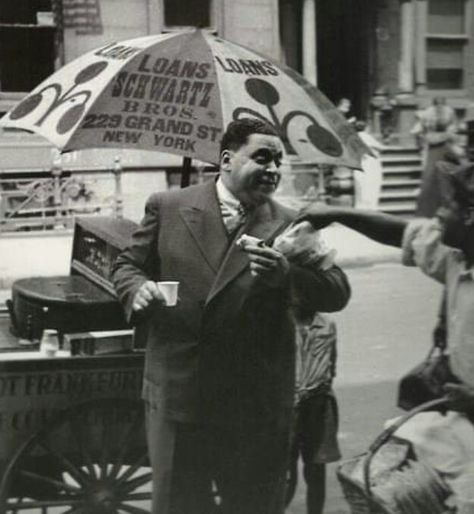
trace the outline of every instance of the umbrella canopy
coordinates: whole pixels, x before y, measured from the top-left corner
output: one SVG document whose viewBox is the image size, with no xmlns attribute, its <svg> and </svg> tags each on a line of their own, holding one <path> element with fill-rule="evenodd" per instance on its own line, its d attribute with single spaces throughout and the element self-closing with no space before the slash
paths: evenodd
<svg viewBox="0 0 474 514">
<path fill-rule="evenodd" d="M 57 71 L 36 88 L 0 121 L 0 125 L 26 129 L 42 135 L 64 152 L 88 148 L 111 147 L 161 151 L 218 164 L 220 139 L 229 121 L 245 117 L 255 117 L 267 121 L 277 129 L 284 143 L 286 153 L 307 162 L 343 165 L 358 168 L 361 156 L 368 149 L 334 106 L 322 93 L 294 71 L 244 47 L 199 30 L 184 32 L 149 36 L 107 45 L 83 55 Z"/>
</svg>

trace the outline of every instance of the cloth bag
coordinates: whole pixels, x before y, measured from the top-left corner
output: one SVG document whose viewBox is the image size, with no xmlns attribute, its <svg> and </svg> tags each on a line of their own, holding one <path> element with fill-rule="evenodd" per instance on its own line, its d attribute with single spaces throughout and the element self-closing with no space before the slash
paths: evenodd
<svg viewBox="0 0 474 514">
<path fill-rule="evenodd" d="M 426 402 L 440 398 L 444 396 L 443 386 L 448 382 L 459 383 L 459 379 L 453 375 L 450 368 L 449 361 L 449 356 L 446 352 L 447 341 L 446 324 L 446 298 L 444 293 L 442 300 L 437 324 L 433 334 L 433 345 L 424 361 L 416 366 L 403 376 L 399 383 L 397 406 L 405 410 L 410 410 Z"/>
</svg>

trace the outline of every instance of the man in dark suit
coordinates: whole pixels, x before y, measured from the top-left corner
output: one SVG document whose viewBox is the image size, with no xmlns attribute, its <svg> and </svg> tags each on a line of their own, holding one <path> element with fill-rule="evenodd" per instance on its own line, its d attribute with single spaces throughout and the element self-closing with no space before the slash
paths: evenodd
<svg viewBox="0 0 474 514">
<path fill-rule="evenodd" d="M 271 198 L 279 183 L 283 145 L 274 129 L 258 120 L 242 119 L 231 123 L 221 141 L 220 179 L 180 190 L 154 194 L 147 203 L 145 216 L 130 245 L 116 260 L 113 276 L 117 292 L 128 317 L 142 318 L 148 331 L 143 396 L 146 404 L 149 451 L 153 472 L 153 512 L 161 514 L 209 514 L 212 510 L 211 486 L 217 487 L 221 502 L 221 512 L 228 514 L 278 514 L 283 512 L 290 426 L 294 387 L 294 326 L 291 311 L 292 294 L 297 292 L 314 310 L 331 311 L 342 309 L 349 299 L 350 289 L 344 273 L 335 266 L 326 271 L 290 264 L 283 254 L 271 248 L 272 240 L 291 223 L 296 214 L 275 202 Z M 158 280 L 179 280 L 179 301 L 176 307 L 166 307 L 157 285 Z M 243 250 L 234 243 L 243 232 L 267 243 L 249 243 Z"/>
</svg>

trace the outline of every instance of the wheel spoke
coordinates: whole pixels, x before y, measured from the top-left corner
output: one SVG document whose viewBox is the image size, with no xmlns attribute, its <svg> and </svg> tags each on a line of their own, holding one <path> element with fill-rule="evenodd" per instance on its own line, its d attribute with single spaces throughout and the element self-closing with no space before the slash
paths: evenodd
<svg viewBox="0 0 474 514">
<path fill-rule="evenodd" d="M 104 415 L 104 419 L 102 419 L 103 426 L 102 431 L 102 438 L 101 451 L 99 461 L 100 474 L 100 478 L 103 479 L 107 477 L 107 469 L 109 462 L 109 444 L 112 440 L 111 435 L 110 425 L 107 421 L 106 417 Z M 112 412 L 111 420 L 109 421 L 113 422 L 113 410 Z"/>
<path fill-rule="evenodd" d="M 14 512 L 20 509 L 30 509 L 50 507 L 73 506 L 78 504 L 82 501 L 78 499 L 67 498 L 62 499 L 34 500 L 29 501 L 24 499 L 19 502 L 15 502 L 8 500 L 6 505 L 7 509 L 13 510 Z M 75 507 L 76 509 L 79 507 Z"/>
<path fill-rule="evenodd" d="M 152 477 L 152 473 L 146 473 L 144 474 L 139 476 L 129 481 L 128 481 L 122 486 L 121 491 L 127 492 L 132 491 L 145 484 L 151 482 Z"/>
<path fill-rule="evenodd" d="M 36 481 L 42 483 L 46 485 L 52 486 L 61 491 L 67 491 L 73 493 L 78 493 L 82 491 L 82 489 L 76 486 L 71 485 L 64 482 L 40 475 L 36 473 L 24 470 L 22 470 L 17 473 L 19 474 Z"/>
<path fill-rule="evenodd" d="M 123 464 L 124 459 L 126 452 L 129 447 L 130 442 L 135 438 L 141 427 L 143 420 L 142 414 L 139 410 L 135 413 L 135 417 L 131 425 L 126 429 L 124 434 L 120 441 L 120 451 L 116 458 L 109 476 L 113 478 L 117 477 Z"/>
<path fill-rule="evenodd" d="M 9 513 L 24 512 L 32 510 L 44 512 L 62 507 L 63 514 L 89 514 L 84 503 L 94 481 L 104 480 L 104 485 L 114 486 L 116 504 L 112 509 L 114 513 L 141 514 L 150 514 L 151 494 L 147 485 L 152 481 L 152 475 L 149 471 L 149 457 L 137 437 L 142 434 L 144 421 L 143 410 L 137 402 L 123 402 L 119 400 L 105 404 L 97 401 L 84 404 L 73 412 L 68 411 L 57 418 L 48 431 L 40 430 L 22 446 L 21 453 L 22 460 L 37 451 L 46 454 L 55 472 L 50 472 L 50 476 L 33 470 L 19 469 L 18 462 L 7 471 L 7 482 L 15 481 L 15 477 L 26 479 L 31 482 L 31 487 L 42 491 L 41 496 L 30 493 L 32 498 L 23 494 L 18 498 L 4 498 L 4 506 Z M 68 449 L 64 450 L 62 445 L 56 444 L 55 434 L 59 429 L 63 435 L 60 439 L 73 442 L 67 444 Z M 89 428 L 89 417 L 92 424 L 93 430 Z"/>
<path fill-rule="evenodd" d="M 89 484 L 90 482 L 90 478 L 83 470 L 79 468 L 66 457 L 54 449 L 49 445 L 45 439 L 43 439 L 38 441 L 38 445 L 41 447 L 57 459 L 60 464 L 65 467 L 65 468 L 78 483 L 82 485 Z"/>
<path fill-rule="evenodd" d="M 82 506 L 76 506 L 78 507 L 73 507 L 61 514 L 80 514 L 84 513 L 86 514 Z"/>
<path fill-rule="evenodd" d="M 146 463 L 148 459 L 148 455 L 144 454 L 133 464 L 120 476 L 117 482 L 117 484 L 121 484 L 129 478 L 141 467 Z"/>
<path fill-rule="evenodd" d="M 138 501 L 151 500 L 152 495 L 151 492 L 142 492 L 140 493 L 133 493 L 129 494 L 125 497 L 120 499 L 121 503 L 127 502 Z"/>
<path fill-rule="evenodd" d="M 119 511 L 120 511 L 131 514 L 150 514 L 150 511 L 135 506 L 129 505 L 120 505 Z"/>
<path fill-rule="evenodd" d="M 84 464 L 89 474 L 92 479 L 97 479 L 98 477 L 93 463 L 93 459 L 87 449 L 87 447 L 84 443 L 85 440 L 87 440 L 84 433 L 84 421 L 75 414 L 73 418 L 74 424 L 74 430 L 71 431 L 75 440 L 78 448 L 81 455 L 84 460 Z M 71 427 L 72 429 L 72 423 L 70 423 Z"/>
</svg>

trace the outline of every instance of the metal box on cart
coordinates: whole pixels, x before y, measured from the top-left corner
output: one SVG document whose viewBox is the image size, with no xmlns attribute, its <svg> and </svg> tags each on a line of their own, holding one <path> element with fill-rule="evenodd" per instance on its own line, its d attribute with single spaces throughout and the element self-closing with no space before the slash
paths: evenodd
<svg viewBox="0 0 474 514">
<path fill-rule="evenodd" d="M 106 330 L 127 329 L 127 324 L 110 280 L 111 267 L 118 254 L 124 247 L 137 225 L 130 220 L 107 217 L 77 218 L 74 230 L 72 256 L 69 276 L 35 277 L 20 279 L 12 284 L 12 299 L 7 301 L 12 324 L 12 329 L 18 337 L 32 341 L 39 340 L 44 329 L 48 328 L 57 329 L 60 335 L 67 333 Z"/>
</svg>

